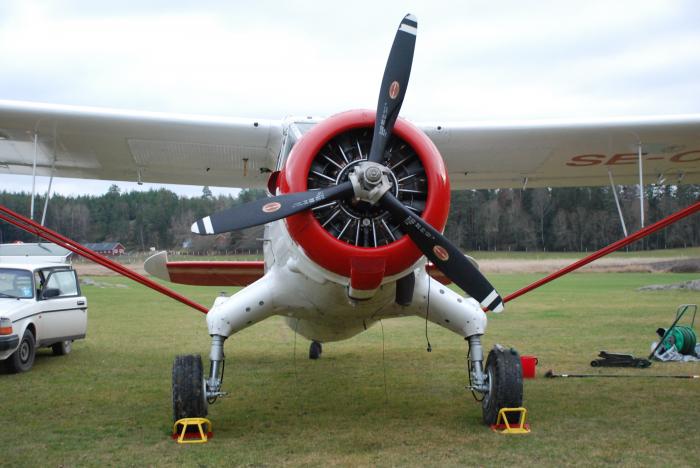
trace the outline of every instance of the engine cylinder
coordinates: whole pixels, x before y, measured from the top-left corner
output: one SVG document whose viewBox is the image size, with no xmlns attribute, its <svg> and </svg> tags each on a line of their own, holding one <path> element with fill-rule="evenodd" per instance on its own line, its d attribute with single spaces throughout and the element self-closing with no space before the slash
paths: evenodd
<svg viewBox="0 0 700 468">
<path fill-rule="evenodd" d="M 344 200 L 291 216 L 286 219 L 289 232 L 294 240 L 312 260 L 324 268 L 340 275 L 353 278 L 353 287 L 357 289 L 372 289 L 377 287 L 377 278 L 394 275 L 406 270 L 418 260 L 421 253 L 412 242 L 380 207 L 353 200 Z M 335 115 L 316 125 L 297 142 L 288 158 L 280 178 L 280 191 L 286 194 L 343 183 L 358 160 L 367 159 L 375 118 L 374 110 L 354 110 Z M 405 120 L 398 118 L 383 161 L 391 170 L 391 191 L 402 203 L 440 231 L 444 228 L 448 214 L 450 197 L 448 176 L 441 156 L 432 141 L 420 130 Z M 364 281 L 359 271 L 367 271 Z"/>
</svg>

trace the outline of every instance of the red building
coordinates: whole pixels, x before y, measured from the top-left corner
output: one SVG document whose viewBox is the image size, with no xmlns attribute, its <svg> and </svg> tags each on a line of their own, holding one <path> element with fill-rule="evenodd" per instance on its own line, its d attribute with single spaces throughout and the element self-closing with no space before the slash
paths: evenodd
<svg viewBox="0 0 700 468">
<path fill-rule="evenodd" d="M 84 244 L 87 248 L 103 255 L 110 256 L 114 256 L 123 255 L 125 252 L 125 248 L 121 243 L 117 242 L 105 242 L 101 243 L 88 243 Z"/>
</svg>

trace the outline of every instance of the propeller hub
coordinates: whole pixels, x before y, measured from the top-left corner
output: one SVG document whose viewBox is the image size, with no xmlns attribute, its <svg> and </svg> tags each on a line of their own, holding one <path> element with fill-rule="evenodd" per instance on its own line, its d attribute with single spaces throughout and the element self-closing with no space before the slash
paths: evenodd
<svg viewBox="0 0 700 468">
<path fill-rule="evenodd" d="M 384 194 L 393 187 L 389 180 L 390 170 L 381 164 L 367 161 L 362 161 L 356 165 L 354 169 L 348 176 L 353 186 L 354 194 L 356 199 L 370 203 L 371 205 L 375 205 Z"/>
<path fill-rule="evenodd" d="M 371 165 L 365 169 L 364 173 L 364 177 L 365 181 L 368 185 L 375 185 L 381 182 L 382 174 L 382 169 L 376 165 Z"/>
</svg>

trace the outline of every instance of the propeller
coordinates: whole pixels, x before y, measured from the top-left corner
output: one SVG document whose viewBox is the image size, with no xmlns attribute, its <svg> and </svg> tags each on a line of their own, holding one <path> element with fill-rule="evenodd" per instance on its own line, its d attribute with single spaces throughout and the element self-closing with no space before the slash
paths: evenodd
<svg viewBox="0 0 700 468">
<path fill-rule="evenodd" d="M 199 220 L 192 224 L 191 231 L 197 234 L 218 234 L 264 224 L 287 217 L 299 212 L 352 195 L 354 190 L 350 181 L 319 190 L 313 190 L 263 198 L 243 205 L 239 205 L 225 210 L 220 211 Z"/>
<path fill-rule="evenodd" d="M 216 234 L 272 222 L 312 208 L 338 200 L 356 199 L 380 206 L 390 214 L 394 222 L 405 232 L 428 259 L 459 287 L 481 303 L 482 307 L 497 312 L 503 311 L 503 301 L 495 289 L 480 272 L 448 239 L 401 203 L 391 192 L 388 177 L 391 171 L 382 165 L 385 150 L 403 102 L 410 74 L 414 52 L 417 29 L 416 17 L 409 14 L 404 17 L 399 26 L 386 65 L 379 93 L 374 132 L 368 159 L 359 163 L 349 175 L 348 181 L 325 188 L 270 197 L 218 212 L 199 220 L 192 225 L 192 232 L 199 234 Z"/>
<path fill-rule="evenodd" d="M 410 75 L 414 52 L 417 30 L 417 22 L 415 16 L 408 14 L 403 19 L 398 29 L 388 58 L 380 88 L 377 106 L 376 119 L 371 147 L 368 158 L 370 162 L 380 163 L 383 158 L 385 149 L 404 99 Z"/>
<path fill-rule="evenodd" d="M 458 286 L 478 301 L 484 308 L 500 313 L 504 308 L 502 298 L 491 284 L 460 250 L 445 237 L 421 218 L 407 208 L 389 192 L 386 192 L 378 203 L 391 214 L 393 219 L 432 263 Z"/>
</svg>

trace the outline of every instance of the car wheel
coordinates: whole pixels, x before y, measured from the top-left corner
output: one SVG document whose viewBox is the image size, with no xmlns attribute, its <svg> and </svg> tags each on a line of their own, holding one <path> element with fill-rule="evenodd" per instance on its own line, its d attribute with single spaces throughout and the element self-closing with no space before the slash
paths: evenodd
<svg viewBox="0 0 700 468">
<path fill-rule="evenodd" d="M 183 418 L 205 417 L 207 414 L 207 406 L 205 384 L 203 374 L 202 358 L 198 355 L 182 355 L 176 357 L 172 369 L 172 393 L 173 415 L 175 422 Z"/>
<path fill-rule="evenodd" d="M 51 347 L 54 355 L 66 355 L 70 353 L 72 349 L 72 340 L 68 340 L 53 344 Z"/>
<path fill-rule="evenodd" d="M 33 365 L 35 357 L 35 339 L 33 333 L 28 329 L 26 329 L 17 349 L 10 357 L 8 361 L 10 372 L 15 373 L 27 372 Z"/>
</svg>

